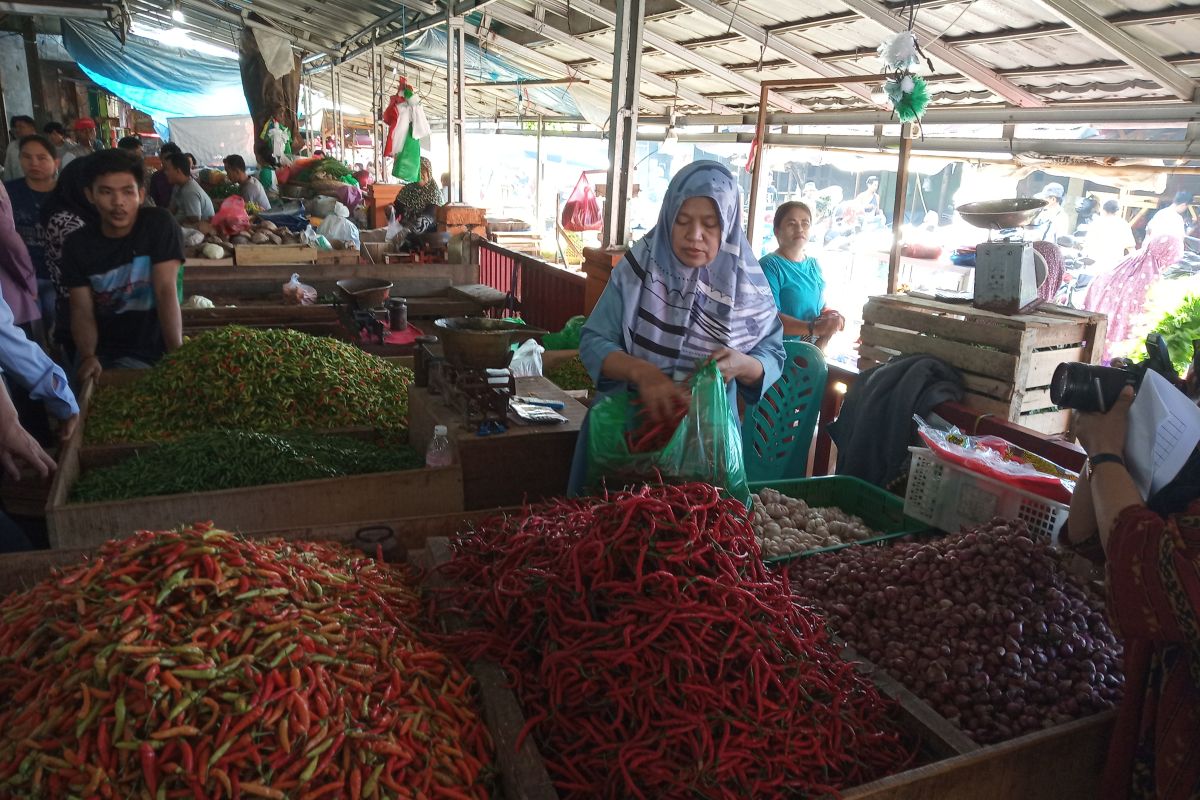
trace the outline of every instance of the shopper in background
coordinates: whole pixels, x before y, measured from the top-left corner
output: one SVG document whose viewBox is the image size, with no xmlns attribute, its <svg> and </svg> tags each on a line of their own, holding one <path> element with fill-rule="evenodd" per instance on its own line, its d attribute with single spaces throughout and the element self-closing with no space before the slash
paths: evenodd
<svg viewBox="0 0 1200 800">
<path fill-rule="evenodd" d="M 248 203 L 253 203 L 261 210 L 270 210 L 271 204 L 263 184 L 255 177 L 248 173 L 244 159 L 241 155 L 234 154 L 224 157 L 223 162 L 228 179 L 233 182 L 239 184 L 241 197 Z"/>
<path fill-rule="evenodd" d="M 144 158 L 143 144 L 141 138 L 136 135 L 129 135 L 121 138 L 118 142 L 117 148 L 140 160 Z"/>
<path fill-rule="evenodd" d="M 399 192 L 394 203 L 400 221 L 414 233 L 425 233 L 433 230 L 435 226 L 435 208 L 442 203 L 442 193 L 433 172 L 431 162 L 423 156 L 420 160 L 419 180 L 408 184 Z"/>
<path fill-rule="evenodd" d="M 10 127 L 10 140 L 6 150 L 4 165 L 4 181 L 13 180 L 23 177 L 23 169 L 20 162 L 20 141 L 24 138 L 37 133 L 33 118 L 25 115 L 16 115 L 11 118 Z"/>
<path fill-rule="evenodd" d="M 1188 227 L 1184 219 L 1188 205 L 1191 201 L 1192 193 L 1185 191 L 1180 191 L 1174 197 L 1172 204 L 1157 211 L 1146 226 L 1146 242 L 1158 236 L 1168 236 L 1178 240 L 1181 246 Z"/>
<path fill-rule="evenodd" d="M 21 478 L 21 466 L 27 465 L 44 480 L 57 468 L 54 461 L 31 435 L 22 427 L 16 410 L 5 388 L 0 384 L 0 461 L 6 478 L 18 482 Z M 6 513 L 0 512 L 0 553 L 27 551 L 33 549 L 29 536 Z"/>
<path fill-rule="evenodd" d="M 63 281 L 70 289 L 71 329 L 80 360 L 76 375 L 81 383 L 109 368 L 143 368 L 153 365 L 166 353 L 177 349 L 182 341 L 182 322 L 176 283 L 183 256 L 181 228 L 167 210 L 142 206 L 144 173 L 143 163 L 120 151 L 108 150 L 89 158 L 85 194 L 98 213 L 99 223 L 86 225 L 65 238 L 62 260 Z"/>
<path fill-rule="evenodd" d="M 1125 258 L 1128 253 L 1136 248 L 1136 242 L 1130 226 L 1120 214 L 1121 207 L 1117 200 L 1108 200 L 1102 205 L 1100 215 L 1089 224 L 1087 234 L 1083 247 L 1084 255 L 1096 261 L 1096 272 L 1104 272 Z"/>
<path fill-rule="evenodd" d="M 39 320 L 41 316 L 38 301 L 36 274 L 26 246 L 16 230 L 11 202 L 3 183 L 0 183 L 0 289 L 7 300 L 17 325 L 27 326 Z"/>
<path fill-rule="evenodd" d="M 683 168 L 670 182 L 655 227 L 631 248 L 616 268 L 581 333 L 580 356 L 602 395 L 625 392 L 635 387 L 646 413 L 655 420 L 667 419 L 685 398 L 681 385 L 704 361 L 715 361 L 727 382 L 731 408 L 736 408 L 738 393 L 748 402 L 757 402 L 781 374 L 785 357 L 782 339 L 783 329 L 768 283 L 743 232 L 738 184 L 728 169 L 714 161 L 697 161 Z M 588 425 L 586 419 L 578 439 L 569 485 L 574 494 L 586 486 Z"/>
<path fill-rule="evenodd" d="M 162 168 L 174 190 L 167 208 L 179 223 L 207 222 L 214 215 L 214 207 L 211 199 L 196 180 L 192 177 L 190 163 L 186 154 L 176 152 L 164 159 Z"/>
<path fill-rule="evenodd" d="M 69 291 L 63 279 L 62 268 L 62 254 L 66 238 L 86 224 L 98 224 L 99 218 L 95 209 L 88 200 L 86 194 L 89 155 L 75 160 L 61 170 L 55 189 L 42 207 L 42 219 L 45 230 L 45 266 L 55 290 L 55 322 L 50 341 L 63 353 L 62 362 L 71 366 L 74 373 L 75 347 L 71 336 Z"/>
<path fill-rule="evenodd" d="M 1200 793 L 1200 631 L 1200 454 L 1195 453 L 1171 483 L 1144 502 L 1123 460 L 1133 391 L 1127 387 L 1113 408 L 1105 414 L 1080 414 L 1074 430 L 1089 456 L 1088 469 L 1073 493 L 1067 535 L 1073 543 L 1083 543 L 1098 535 L 1106 557 L 1107 612 L 1116 632 L 1124 639 L 1124 693 L 1105 767 L 1102 796 L 1110 800 L 1142 798 L 1184 800 Z"/>
<path fill-rule="evenodd" d="M 1103 359 L 1107 361 L 1111 357 L 1113 346 L 1122 344 L 1129 338 L 1133 323 L 1145 310 L 1147 296 L 1151 286 L 1165 271 L 1179 260 L 1183 252 L 1183 239 L 1165 235 L 1159 235 L 1146 241 L 1145 245 L 1108 272 L 1100 275 L 1090 283 L 1084 301 L 1084 307 L 1088 310 L 1106 314 L 1109 320 Z"/>
<path fill-rule="evenodd" d="M 20 154 L 24 177 L 4 182 L 11 201 L 15 227 L 25 244 L 35 271 L 41 317 L 47 332 L 53 324 L 55 309 L 53 285 L 45 266 L 45 231 L 40 210 L 55 186 L 58 165 L 57 152 L 48 138 L 40 135 L 30 135 L 20 141 Z"/>
<path fill-rule="evenodd" d="M 174 187 L 170 182 L 163 167 L 169 157 L 182 152 L 178 146 L 170 141 L 163 144 L 159 151 L 160 167 L 149 179 L 148 186 L 148 196 L 155 206 L 165 209 L 169 206 Z"/>
<path fill-rule="evenodd" d="M 62 168 L 78 157 L 90 153 L 90 149 L 85 148 L 70 139 L 67 129 L 59 122 L 49 122 L 43 128 L 43 133 L 51 142 L 54 146 L 59 158 L 59 167 Z"/>
<path fill-rule="evenodd" d="M 785 336 L 799 338 L 824 348 L 835 333 L 844 329 L 845 319 L 837 312 L 826 308 L 824 300 L 825 281 L 816 259 L 804 254 L 812 225 L 811 208 L 802 202 L 790 201 L 778 206 L 774 216 L 774 234 L 779 247 L 775 252 L 765 256 L 759 262 L 774 296 Z"/>
<path fill-rule="evenodd" d="M 1035 198 L 1045 200 L 1047 204 L 1039 213 L 1033 223 L 1028 227 L 1032 229 L 1034 239 L 1053 243 L 1057 243 L 1059 238 L 1070 234 L 1070 221 L 1063 203 L 1066 191 L 1060 182 L 1049 182 L 1043 187 L 1042 191 L 1036 194 Z"/>
</svg>

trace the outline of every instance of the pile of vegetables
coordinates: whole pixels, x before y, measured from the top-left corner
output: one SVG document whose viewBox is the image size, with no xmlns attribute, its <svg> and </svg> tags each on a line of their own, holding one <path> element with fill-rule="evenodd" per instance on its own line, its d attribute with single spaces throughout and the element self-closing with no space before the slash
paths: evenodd
<svg viewBox="0 0 1200 800">
<path fill-rule="evenodd" d="M 345 182 L 353 177 L 352 171 L 346 164 L 335 158 L 327 157 L 308 166 L 292 178 L 289 182 L 298 183 L 308 183 L 314 180 L 331 180 Z"/>
<path fill-rule="evenodd" d="M 466 629 L 445 639 L 467 657 L 497 660 L 515 682 L 528 720 L 520 740 L 532 733 L 563 798 L 822 797 L 899 769 L 911 761 L 911 751 L 889 724 L 889 706 L 829 639 L 821 619 L 791 598 L 786 577 L 765 571 L 743 506 L 707 484 L 656 486 L 599 497 L 555 501 L 530 507 L 518 516 L 493 520 L 453 541 L 454 559 L 441 569 L 458 583 L 439 593 L 441 612 L 463 620 Z"/>
<path fill-rule="evenodd" d="M 268 220 L 260 220 L 245 231 L 227 237 L 222 230 L 214 228 L 211 232 L 207 233 L 191 228 L 183 228 L 184 257 L 218 259 L 232 256 L 236 247 L 240 245 L 257 244 L 297 244 L 302 242 L 299 234 Z"/>
<path fill-rule="evenodd" d="M 132 384 L 100 388 L 94 395 L 86 423 L 86 440 L 92 443 L 155 441 L 172 438 L 188 432 L 223 428 L 267 432 L 361 426 L 395 430 L 407 429 L 408 388 L 413 376 L 410 369 L 394 366 L 347 343 L 288 330 L 228 326 L 201 333 L 167 356 Z"/>
<path fill-rule="evenodd" d="M 563 390 L 589 390 L 595 387 L 591 378 L 579 357 L 575 356 L 545 371 L 545 377 Z"/>
<path fill-rule="evenodd" d="M 95 502 L 283 483 L 360 474 L 421 468 L 424 458 L 405 444 L 382 444 L 346 437 L 299 434 L 284 436 L 252 432 L 218 430 L 188 434 L 176 441 L 138 452 L 128 459 L 115 465 L 84 472 L 72 491 L 72 502 Z"/>
<path fill-rule="evenodd" d="M 337 545 L 250 540 L 199 525 L 179 532 L 146 532 L 104 545 L 97 557 L 0 601 L 0 794 L 9 797 L 347 797 L 490 797 L 490 738 L 472 703 L 473 684 L 460 664 L 431 646 L 414 624 L 420 603 L 410 573 Z"/>
<path fill-rule="evenodd" d="M 865 525 L 862 519 L 834 507 L 811 507 L 803 500 L 789 497 L 773 489 L 766 488 L 752 495 L 753 507 L 752 524 L 757 541 L 765 557 L 783 557 L 807 551 L 875 538 L 882 535 Z"/>
<path fill-rule="evenodd" d="M 832 628 L 868 659 L 882 667 L 980 743 L 992 743 L 1105 710 L 1119 701 L 1122 691 L 1121 648 L 1106 621 L 1099 601 L 1083 581 L 1068 571 L 1047 543 L 1031 538 L 1023 523 L 997 520 L 976 530 L 924 543 L 910 543 L 878 548 L 850 548 L 797 561 L 790 568 L 793 590 L 828 613 Z"/>
</svg>

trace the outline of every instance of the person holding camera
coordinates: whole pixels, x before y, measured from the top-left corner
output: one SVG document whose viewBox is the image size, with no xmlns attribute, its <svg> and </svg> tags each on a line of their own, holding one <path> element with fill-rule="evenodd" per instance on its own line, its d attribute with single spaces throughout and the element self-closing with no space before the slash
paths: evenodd
<svg viewBox="0 0 1200 800">
<path fill-rule="evenodd" d="M 1103 783 L 1105 798 L 1193 798 L 1200 795 L 1200 631 L 1200 451 L 1194 453 L 1175 479 L 1144 502 L 1125 464 L 1124 453 L 1133 388 L 1127 385 L 1105 413 L 1079 413 L 1076 432 L 1089 460 L 1072 497 L 1066 537 L 1074 544 L 1085 544 L 1097 536 L 1106 556 L 1107 611 L 1115 630 L 1124 638 L 1124 696 L 1110 745 Z"/>
</svg>

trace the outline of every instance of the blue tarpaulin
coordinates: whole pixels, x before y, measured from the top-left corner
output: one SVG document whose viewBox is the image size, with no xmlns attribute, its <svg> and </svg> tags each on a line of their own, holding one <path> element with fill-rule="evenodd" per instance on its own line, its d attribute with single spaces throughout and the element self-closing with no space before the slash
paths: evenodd
<svg viewBox="0 0 1200 800">
<path fill-rule="evenodd" d="M 124 46 L 107 26 L 63 18 L 62 29 L 64 46 L 88 77 L 107 90 L 152 117 L 158 125 L 165 125 L 168 117 L 248 114 L 237 59 L 219 57 L 163 45 L 150 39 L 129 35 Z"/>
</svg>

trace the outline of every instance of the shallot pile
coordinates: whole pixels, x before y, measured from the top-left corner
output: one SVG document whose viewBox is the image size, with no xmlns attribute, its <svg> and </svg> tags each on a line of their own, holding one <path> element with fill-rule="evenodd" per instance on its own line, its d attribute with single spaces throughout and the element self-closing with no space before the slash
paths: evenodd
<svg viewBox="0 0 1200 800">
<path fill-rule="evenodd" d="M 924 543 L 899 544 L 883 548 L 851 548 L 798 561 L 789 568 L 793 591 L 826 611 L 832 627 L 865 657 L 882 667 L 980 743 L 992 743 L 1108 709 L 1120 700 L 1123 684 L 1120 645 L 1107 624 L 1098 599 L 1082 581 L 1066 570 L 1049 544 L 1031 537 L 1023 523 L 996 520 L 975 530 Z"/>
<path fill-rule="evenodd" d="M 859 517 L 847 513 L 836 507 L 811 507 L 803 500 L 789 497 L 774 489 L 766 488 L 752 496 L 754 508 L 752 522 L 756 538 L 765 558 L 780 558 L 804 552 L 878 537 L 880 533 L 867 527 Z"/>
</svg>

